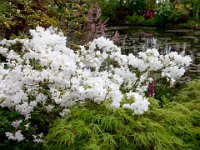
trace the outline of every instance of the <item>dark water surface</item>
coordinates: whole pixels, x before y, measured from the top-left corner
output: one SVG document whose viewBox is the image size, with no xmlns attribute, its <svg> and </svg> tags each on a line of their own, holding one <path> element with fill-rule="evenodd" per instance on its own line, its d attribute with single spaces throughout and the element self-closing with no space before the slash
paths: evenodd
<svg viewBox="0 0 200 150">
<path fill-rule="evenodd" d="M 200 76 L 200 30 L 188 30 L 184 29 L 176 30 L 160 30 L 153 28 L 130 27 L 110 27 L 109 30 L 109 35 L 113 36 L 116 31 L 118 31 L 119 35 L 119 40 L 116 44 L 122 46 L 124 55 L 125 54 L 132 53 L 136 54 L 140 51 L 144 51 L 148 48 L 154 48 L 158 49 L 161 54 L 166 54 L 170 52 L 171 51 L 176 51 L 183 55 L 189 55 L 193 58 L 193 63 L 190 67 L 188 72 L 193 75 L 198 76 Z"/>
</svg>

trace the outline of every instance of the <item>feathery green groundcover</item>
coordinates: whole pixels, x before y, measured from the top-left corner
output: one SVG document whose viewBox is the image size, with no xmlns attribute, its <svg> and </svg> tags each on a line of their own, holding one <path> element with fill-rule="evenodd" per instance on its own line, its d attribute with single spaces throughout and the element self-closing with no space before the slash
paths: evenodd
<svg viewBox="0 0 200 150">
<path fill-rule="evenodd" d="M 106 103 L 99 105 L 90 102 L 83 105 L 75 106 L 65 118 L 56 120 L 49 133 L 46 138 L 46 148 L 49 149 L 90 149 L 99 150 L 97 149 L 107 150 L 115 149 L 126 150 L 132 150 L 136 149 L 145 150 L 152 149 L 161 150 L 186 149 L 197 150 L 200 146 L 200 80 L 194 80 L 181 90 L 174 99 L 162 108 L 159 107 L 158 100 L 151 98 L 151 108 L 149 112 L 141 116 L 133 116 L 131 111 L 122 109 L 111 110 Z"/>
</svg>

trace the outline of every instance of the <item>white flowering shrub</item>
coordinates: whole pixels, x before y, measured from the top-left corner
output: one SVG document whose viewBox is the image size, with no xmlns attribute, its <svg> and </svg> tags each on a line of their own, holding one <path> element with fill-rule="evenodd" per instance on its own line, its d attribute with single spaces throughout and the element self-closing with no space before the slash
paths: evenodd
<svg viewBox="0 0 200 150">
<path fill-rule="evenodd" d="M 36 30 L 30 30 L 31 39 L 23 39 L 7 40 L 5 39 L 0 42 L 0 54 L 7 59 L 5 62 L 1 62 L 0 67 L 0 106 L 5 107 L 18 112 L 25 117 L 24 121 L 30 120 L 32 115 L 38 106 L 42 107 L 46 113 L 50 113 L 55 109 L 59 108 L 61 117 L 70 112 L 69 108 L 79 102 L 83 102 L 87 100 L 91 100 L 99 104 L 103 101 L 110 100 L 110 106 L 114 108 L 122 107 L 132 109 L 135 115 L 140 115 L 148 110 L 150 103 L 145 93 L 148 89 L 149 82 L 153 80 L 154 75 L 160 73 L 161 76 L 168 79 L 172 86 L 176 80 L 183 76 L 185 69 L 191 62 L 190 56 L 181 56 L 176 52 L 172 52 L 164 56 L 159 54 L 158 50 L 154 49 L 149 49 L 145 52 L 140 52 L 137 57 L 132 54 L 122 56 L 120 47 L 115 46 L 112 41 L 103 37 L 96 39 L 84 46 L 80 46 L 80 50 L 73 50 L 65 46 L 68 39 L 60 32 L 58 33 L 54 28 L 45 29 L 37 26 Z M 6 136 L 10 139 L 20 141 L 25 139 L 15 121 L 12 126 L 16 128 L 16 133 L 6 132 Z M 35 142 L 42 142 L 42 134 L 33 135 Z M 20 51 L 15 51 L 12 45 L 20 45 Z M 122 104 L 122 99 L 127 99 L 130 103 Z M 25 127 L 28 128 L 30 124 L 26 124 Z"/>
</svg>

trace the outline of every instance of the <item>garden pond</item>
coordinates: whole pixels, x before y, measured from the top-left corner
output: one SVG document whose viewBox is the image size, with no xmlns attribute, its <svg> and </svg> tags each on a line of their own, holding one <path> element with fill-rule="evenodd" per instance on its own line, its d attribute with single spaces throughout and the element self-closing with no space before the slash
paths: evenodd
<svg viewBox="0 0 200 150">
<path fill-rule="evenodd" d="M 154 48 L 159 49 L 160 54 L 166 54 L 170 52 L 171 51 L 176 51 L 181 54 L 184 55 L 189 55 L 193 58 L 193 63 L 190 67 L 188 71 L 190 75 L 195 76 L 199 76 L 200 74 L 200 30 L 188 30 L 184 29 L 174 30 L 159 30 L 155 28 L 137 27 L 133 27 L 125 26 L 123 27 L 109 27 L 109 34 L 112 38 L 117 30 L 118 34 L 119 33 L 117 44 L 121 46 L 122 46 L 123 52 L 125 54 L 131 53 L 136 54 L 140 51 L 144 51 L 148 48 Z"/>
</svg>

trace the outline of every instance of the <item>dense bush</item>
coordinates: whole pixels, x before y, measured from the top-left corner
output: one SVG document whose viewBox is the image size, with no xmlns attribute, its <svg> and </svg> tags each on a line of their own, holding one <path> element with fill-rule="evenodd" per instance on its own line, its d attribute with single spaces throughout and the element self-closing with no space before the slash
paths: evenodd
<svg viewBox="0 0 200 150">
<path fill-rule="evenodd" d="M 89 7 L 86 3 L 82 4 L 77 1 L 70 1 L 66 2 L 65 0 L 61 0 L 57 1 L 51 0 L 46 1 L 40 0 L 41 1 L 35 0 L 1 0 L 0 7 L 0 23 L 1 27 L 0 34 L 0 38 L 10 38 L 11 36 L 15 37 L 24 34 L 28 34 L 29 30 L 39 25 L 44 27 L 55 26 L 62 29 L 67 35 L 72 34 L 79 35 L 82 28 L 87 21 L 87 14 Z"/>
<path fill-rule="evenodd" d="M 146 10 L 147 6 L 150 10 L 151 7 L 153 10 L 153 7 L 150 1 L 147 3 L 146 4 L 146 0 L 129 0 L 125 2 L 126 7 L 129 11 L 129 15 L 141 15 L 144 10 Z"/>
<path fill-rule="evenodd" d="M 169 22 L 178 24 L 179 23 L 183 23 L 187 21 L 188 20 L 188 16 L 187 12 L 183 11 L 175 11 L 169 16 L 168 20 L 169 18 Z"/>
<path fill-rule="evenodd" d="M 169 22 L 179 24 L 179 23 L 183 23 L 187 21 L 189 17 L 191 8 L 191 5 L 177 4 L 176 3 L 175 8 L 172 13 L 169 17 Z"/>
<path fill-rule="evenodd" d="M 161 3 L 158 5 L 157 12 L 157 22 L 159 25 L 159 26 L 163 27 L 161 26 L 165 27 L 167 24 L 169 20 L 169 17 L 173 11 L 173 7 L 171 3 L 167 2 L 163 2 L 165 3 Z"/>
<path fill-rule="evenodd" d="M 160 77 L 164 78 L 167 84 L 173 86 L 176 80 L 180 78 L 185 72 L 185 67 L 190 64 L 191 58 L 187 56 L 180 56 L 177 52 L 172 52 L 164 56 L 159 54 L 156 49 L 149 49 L 145 52 L 140 52 L 137 57 L 131 54 L 122 56 L 120 48 L 115 45 L 108 39 L 101 37 L 94 40 L 85 45 L 76 45 L 75 49 L 66 48 L 67 39 L 62 33 L 53 28 L 46 27 L 53 26 L 63 29 L 70 39 L 75 34 L 87 39 L 82 33 L 87 32 L 88 39 L 92 39 L 104 33 L 105 29 L 105 22 L 100 21 L 101 10 L 96 6 L 89 10 L 88 3 L 81 1 L 67 1 L 63 0 L 55 1 L 31 0 L 33 1 L 23 0 L 2 0 L 0 4 L 0 26 L 2 27 L 0 31 L 1 38 L 15 39 L 13 40 L 5 40 L 0 41 L 0 144 L 0 149 L 43 149 L 43 142 L 44 136 L 48 135 L 46 139 L 46 149 L 60 149 L 64 148 L 75 149 L 120 149 L 154 149 L 175 148 L 180 149 L 187 148 L 196 149 L 199 145 L 199 103 L 193 99 L 198 99 L 198 82 L 194 82 L 190 88 L 194 92 L 190 93 L 187 88 L 179 94 L 173 103 L 168 93 L 172 89 L 163 85 L 165 82 L 160 83 Z M 126 8 L 135 7 L 142 4 L 144 1 L 127 1 L 127 3 L 112 1 L 105 1 L 113 5 L 108 9 L 107 13 L 114 9 L 122 16 Z M 155 21 L 154 18 L 145 21 L 143 17 L 129 17 L 132 22 L 137 24 L 154 25 Z M 128 14 L 140 13 L 139 10 L 134 10 L 128 9 Z M 39 25 L 43 26 L 44 28 L 39 27 L 28 34 L 29 29 Z M 189 95 L 192 95 L 193 100 L 188 103 Z M 147 96 L 154 96 L 160 100 L 152 99 Z M 66 119 L 55 119 L 66 115 Z M 33 38 L 23 38 L 31 35 Z M 157 86 L 154 92 L 154 82 Z M 175 102 L 180 99 L 184 99 L 179 102 Z M 53 127 L 49 133 L 49 127 Z"/>
<path fill-rule="evenodd" d="M 178 7 L 174 8 L 172 4 L 167 2 L 163 3 L 158 4 L 157 13 L 152 18 L 148 19 L 144 19 L 144 18 L 142 15 L 138 16 L 128 16 L 127 18 L 127 22 L 128 20 L 130 24 L 135 25 L 150 26 L 154 26 L 165 27 L 170 24 L 177 24 L 185 22 L 188 20 L 189 14 L 188 9 L 185 7 Z"/>
<path fill-rule="evenodd" d="M 156 26 L 157 25 L 157 21 L 156 17 L 152 17 L 151 19 L 146 19 L 142 16 L 127 16 L 127 20 L 129 23 L 130 24 L 134 25 L 149 26 Z"/>
<path fill-rule="evenodd" d="M 109 20 L 110 25 L 111 24 L 115 22 L 117 17 L 116 15 L 116 11 L 118 7 L 118 1 L 114 0 L 89 0 L 91 4 L 92 3 L 98 3 L 98 4 L 102 10 L 102 18 L 105 20 Z"/>
<path fill-rule="evenodd" d="M 200 22 L 199 21 L 189 20 L 185 23 L 181 23 L 179 24 L 180 28 L 187 28 L 192 29 L 190 28 L 195 29 L 200 29 Z"/>
<path fill-rule="evenodd" d="M 125 24 L 126 19 L 125 21 L 126 16 L 135 15 L 142 15 L 144 10 L 146 10 L 146 4 L 145 0 L 130 0 L 126 1 L 120 0 L 121 1 L 111 0 L 88 0 L 91 2 L 97 2 L 100 6 L 102 10 L 102 16 L 104 19 L 108 19 L 108 22 L 111 24 Z"/>
<path fill-rule="evenodd" d="M 38 128 L 41 128 L 42 125 L 42 132 L 47 134 L 48 126 L 50 121 L 54 122 L 53 121 L 53 119 L 48 115 L 43 112 L 43 115 L 40 115 L 40 117 L 34 117 L 38 115 L 37 113 L 33 114 L 32 120 L 32 124 L 28 123 L 28 121 L 26 121 L 20 122 L 24 119 L 23 118 L 20 114 L 20 113 L 4 108 L 0 108 L 0 121 L 1 119 L 0 126 L 0 149 L 3 150 L 25 150 L 29 149 L 34 150 L 38 150 L 43 149 L 43 144 L 39 143 L 41 142 L 36 141 L 32 135 L 36 135 L 40 133 L 38 133 Z M 26 136 L 30 139 L 29 140 L 25 139 L 24 141 L 12 140 L 11 140 L 7 138 L 5 133 L 8 131 L 16 132 L 19 128 L 23 130 L 22 133 L 27 135 Z M 12 128 L 14 127 L 11 125 L 13 125 L 17 128 Z M 41 123 L 43 124 L 38 124 Z M 19 123 L 19 127 L 18 125 Z"/>
<path fill-rule="evenodd" d="M 151 105 L 150 111 L 144 115 L 139 117 L 131 115 L 133 113 L 128 110 L 120 109 L 114 110 L 109 108 L 105 101 L 100 107 L 91 102 L 85 104 L 73 107 L 70 113 L 63 119 L 56 120 L 49 133 L 46 138 L 46 148 L 49 149 L 118 149 L 156 149 L 160 150 L 185 149 L 189 149 L 194 150 L 199 148 L 200 144 L 200 80 L 189 83 L 187 87 L 181 90 L 171 102 L 166 103 L 164 107 L 160 108 L 156 99 L 150 99 Z"/>
<path fill-rule="evenodd" d="M 132 24 L 136 25 L 140 25 L 144 24 L 144 22 L 145 18 L 142 16 L 127 16 L 127 20 Z"/>
<path fill-rule="evenodd" d="M 106 99 L 109 103 L 108 107 L 115 108 L 121 107 L 132 110 L 132 114 L 141 115 L 148 111 L 150 103 L 147 96 L 154 96 L 154 82 L 157 82 L 157 78 L 165 78 L 171 86 L 185 73 L 185 67 L 191 63 L 191 58 L 188 56 L 182 56 L 175 52 L 164 55 L 160 55 L 156 49 L 149 49 L 145 52 L 139 52 L 137 57 L 132 54 L 126 55 L 121 54 L 121 48 L 114 45 L 112 41 L 103 37 L 98 38 L 90 42 L 86 45 L 80 46 L 78 50 L 72 50 L 66 46 L 66 37 L 60 32 L 53 28 L 46 29 L 37 26 L 36 30 L 29 30 L 32 38 L 8 40 L 5 39 L 0 42 L 0 53 L 3 58 L 0 65 L 0 106 L 5 109 L 10 109 L 10 114 L 18 112 L 21 116 L 9 121 L 11 122 L 10 127 L 4 129 L 5 134 L 8 139 L 20 142 L 26 140 L 40 143 L 43 142 L 42 135 L 48 133 L 48 128 L 57 116 L 63 116 L 69 112 L 71 107 L 79 103 L 83 103 L 89 100 L 101 105 Z"/>
<path fill-rule="evenodd" d="M 200 19 L 199 15 L 200 17 L 200 1 L 198 0 L 181 0 L 181 2 L 185 5 L 191 6 L 192 7 L 191 12 L 192 10 L 192 17 L 197 20 L 199 20 Z"/>
</svg>

